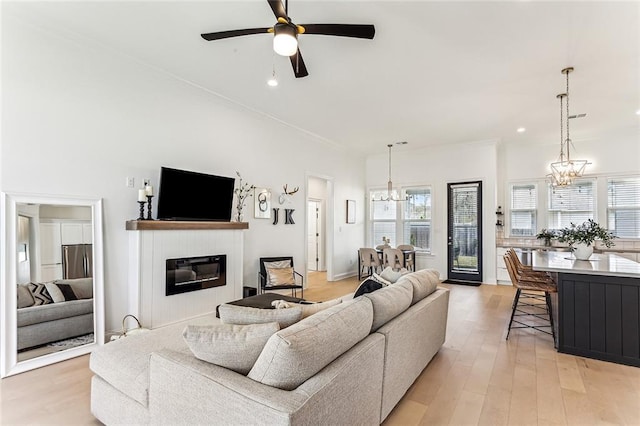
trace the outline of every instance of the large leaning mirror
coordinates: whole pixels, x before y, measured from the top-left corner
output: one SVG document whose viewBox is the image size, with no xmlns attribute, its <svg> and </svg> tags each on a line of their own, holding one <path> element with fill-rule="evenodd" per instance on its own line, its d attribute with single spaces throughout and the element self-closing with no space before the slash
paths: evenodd
<svg viewBox="0 0 640 426">
<path fill-rule="evenodd" d="M 2 198 L 2 236 L 3 246 L 1 287 L 2 293 L 2 323 L 0 341 L 2 349 L 1 378 L 88 353 L 97 345 L 104 342 L 102 215 L 102 201 L 96 199 L 38 196 L 23 194 L 5 193 Z"/>
</svg>

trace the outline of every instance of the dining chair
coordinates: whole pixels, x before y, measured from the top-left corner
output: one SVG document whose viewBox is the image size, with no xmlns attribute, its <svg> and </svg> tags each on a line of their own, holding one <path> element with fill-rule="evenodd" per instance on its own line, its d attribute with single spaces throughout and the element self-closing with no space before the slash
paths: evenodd
<svg viewBox="0 0 640 426">
<path fill-rule="evenodd" d="M 383 261 L 384 267 L 390 267 L 395 270 L 398 270 L 403 268 L 405 264 L 404 261 L 404 253 L 400 249 L 394 248 L 385 248 L 383 251 Z"/>
<path fill-rule="evenodd" d="M 359 272 L 358 279 L 362 279 L 361 278 L 366 275 L 362 274 L 366 271 L 368 272 L 368 276 L 372 275 L 374 272 L 378 272 L 381 267 L 381 263 L 378 254 L 375 249 L 371 248 L 361 248 L 358 250 L 359 256 Z"/>
<path fill-rule="evenodd" d="M 398 245 L 397 248 L 403 252 L 405 263 L 405 267 L 410 270 L 415 272 L 415 246 L 408 244 Z"/>
</svg>

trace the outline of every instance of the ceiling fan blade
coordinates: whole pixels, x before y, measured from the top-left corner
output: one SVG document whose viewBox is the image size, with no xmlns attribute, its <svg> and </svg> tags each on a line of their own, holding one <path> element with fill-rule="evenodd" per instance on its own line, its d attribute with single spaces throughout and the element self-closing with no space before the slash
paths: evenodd
<svg viewBox="0 0 640 426">
<path fill-rule="evenodd" d="M 375 29 L 374 25 L 360 24 L 303 24 L 304 30 L 304 34 L 311 34 L 324 35 L 348 37 L 371 39 L 373 39 L 375 34 Z"/>
<path fill-rule="evenodd" d="M 276 18 L 283 18 L 287 21 L 287 14 L 284 6 L 281 0 L 268 0 L 268 2 Z"/>
<path fill-rule="evenodd" d="M 295 54 L 289 57 L 293 68 L 295 77 L 300 78 L 308 76 L 308 72 L 300 51 L 299 48 Z"/>
<path fill-rule="evenodd" d="M 266 27 L 264 28 L 257 28 L 237 30 L 233 30 L 201 34 L 202 38 L 208 41 L 212 41 L 217 40 L 234 37 L 240 36 L 251 35 L 255 34 L 268 33 L 271 27 Z"/>
</svg>

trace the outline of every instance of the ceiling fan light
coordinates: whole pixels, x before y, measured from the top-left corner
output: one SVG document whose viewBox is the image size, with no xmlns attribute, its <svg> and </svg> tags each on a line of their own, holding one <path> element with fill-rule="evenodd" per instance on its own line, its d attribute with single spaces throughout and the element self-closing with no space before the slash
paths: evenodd
<svg viewBox="0 0 640 426">
<path fill-rule="evenodd" d="M 274 26 L 274 31 L 273 48 L 276 53 L 283 56 L 291 56 L 295 54 L 298 48 L 297 35 L 297 30 L 295 26 L 288 24 L 279 23 Z"/>
</svg>

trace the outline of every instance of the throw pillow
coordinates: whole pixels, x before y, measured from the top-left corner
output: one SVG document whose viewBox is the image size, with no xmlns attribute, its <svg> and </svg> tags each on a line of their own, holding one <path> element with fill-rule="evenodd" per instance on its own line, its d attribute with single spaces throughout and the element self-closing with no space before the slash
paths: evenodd
<svg viewBox="0 0 640 426">
<path fill-rule="evenodd" d="M 28 287 L 28 284 L 18 284 L 17 289 L 17 309 L 33 306 L 36 303 Z"/>
<path fill-rule="evenodd" d="M 274 268 L 279 268 L 292 267 L 290 258 L 285 260 L 276 261 L 268 262 L 264 262 L 264 265 L 265 269 Z"/>
<path fill-rule="evenodd" d="M 370 278 L 380 283 L 384 286 L 387 286 L 392 284 L 393 283 L 383 278 L 379 275 L 377 273 L 373 273 Z"/>
<path fill-rule="evenodd" d="M 405 268 L 400 269 L 399 271 L 394 271 L 391 267 L 387 267 L 381 272 L 380 277 L 381 277 L 391 283 L 395 283 L 402 276 L 410 272 Z"/>
<path fill-rule="evenodd" d="M 298 303 L 286 302 L 289 308 L 299 307 L 302 311 L 301 319 L 308 317 L 316 313 L 337 305 L 343 302 L 341 298 L 337 298 L 328 301 L 316 303 Z M 276 309 L 280 309 L 277 306 Z"/>
<path fill-rule="evenodd" d="M 280 329 L 277 322 L 247 325 L 218 324 L 211 326 L 200 326 L 188 325 L 183 332 L 183 338 L 196 358 L 217 365 L 221 366 L 245 375 L 249 372 L 255 363 L 269 338 Z"/>
<path fill-rule="evenodd" d="M 219 315 L 222 322 L 228 324 L 235 324 L 239 325 L 256 324 L 275 322 L 279 323 L 281 329 L 285 328 L 295 323 L 301 319 L 302 311 L 300 308 L 281 309 L 263 309 L 227 304 L 221 304 L 218 309 Z"/>
<path fill-rule="evenodd" d="M 353 297 L 354 299 L 364 294 L 373 292 L 382 288 L 384 288 L 382 284 L 372 279 L 368 278 L 362 282 L 356 290 Z"/>
<path fill-rule="evenodd" d="M 60 290 L 64 296 L 65 301 L 76 300 L 80 299 L 74 290 L 74 289 L 71 284 L 56 284 L 56 285 Z"/>
<path fill-rule="evenodd" d="M 282 268 L 267 268 L 267 287 L 270 287 L 284 285 L 295 285 L 295 280 L 293 267 L 286 267 Z"/>
<path fill-rule="evenodd" d="M 65 301 L 65 297 L 64 295 L 58 286 L 52 282 L 48 282 L 43 284 L 45 285 L 47 291 L 51 297 L 53 303 L 58 303 L 63 302 Z"/>
<path fill-rule="evenodd" d="M 77 299 L 88 299 L 93 298 L 93 278 L 89 277 L 90 278 L 67 279 L 57 280 L 53 282 L 64 292 L 62 285 L 68 285 L 73 292 Z"/>
<path fill-rule="evenodd" d="M 34 306 L 38 306 L 53 303 L 52 299 L 47 290 L 45 284 L 41 283 L 29 283 L 29 289 L 34 299 Z"/>
</svg>

